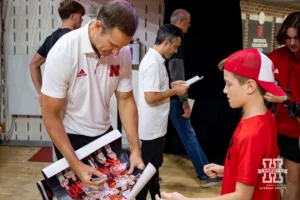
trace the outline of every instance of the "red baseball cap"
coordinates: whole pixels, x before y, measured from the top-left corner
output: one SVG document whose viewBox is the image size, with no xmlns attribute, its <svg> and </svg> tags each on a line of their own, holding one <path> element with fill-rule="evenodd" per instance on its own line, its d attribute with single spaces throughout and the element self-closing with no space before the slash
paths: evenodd
<svg viewBox="0 0 300 200">
<path fill-rule="evenodd" d="M 256 49 L 244 49 L 234 53 L 227 58 L 221 61 L 218 65 L 219 69 L 228 71 L 234 74 L 249 78 L 254 80 L 263 88 L 268 92 L 276 96 L 285 96 L 286 94 L 280 87 L 276 85 L 274 77 L 274 69 L 272 61 L 265 55 Z"/>
</svg>

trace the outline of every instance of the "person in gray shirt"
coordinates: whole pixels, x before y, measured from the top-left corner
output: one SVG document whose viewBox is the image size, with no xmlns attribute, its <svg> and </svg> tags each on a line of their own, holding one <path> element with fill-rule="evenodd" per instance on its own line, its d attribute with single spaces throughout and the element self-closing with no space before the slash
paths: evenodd
<svg viewBox="0 0 300 200">
<path fill-rule="evenodd" d="M 170 106 L 169 119 L 172 123 L 179 135 L 187 153 L 193 164 L 200 180 L 200 187 L 210 187 L 216 184 L 221 183 L 217 180 L 208 178 L 203 169 L 204 165 L 208 164 L 207 158 L 197 140 L 196 134 L 192 126 L 189 118 L 191 114 L 191 109 L 188 100 L 188 94 L 186 93 L 182 96 L 175 96 L 171 97 L 171 102 Z M 178 80 L 185 80 L 184 57 L 184 50 L 183 39 L 179 48 L 176 54 L 171 57 L 166 64 L 167 69 L 169 76 L 169 81 L 172 82 Z M 181 29 L 183 33 L 187 32 L 190 26 L 190 16 L 189 12 L 183 9 L 176 9 L 172 14 L 170 20 L 171 24 L 175 25 Z"/>
</svg>

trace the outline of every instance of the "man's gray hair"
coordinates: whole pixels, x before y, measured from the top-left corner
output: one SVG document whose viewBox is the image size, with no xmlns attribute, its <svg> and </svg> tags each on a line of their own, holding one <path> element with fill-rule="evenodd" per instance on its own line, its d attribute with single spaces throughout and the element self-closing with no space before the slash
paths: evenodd
<svg viewBox="0 0 300 200">
<path fill-rule="evenodd" d="M 186 19 L 189 14 L 189 12 L 183 9 L 176 9 L 172 14 L 170 18 L 170 20 L 171 24 L 175 24 L 182 21 Z"/>
</svg>

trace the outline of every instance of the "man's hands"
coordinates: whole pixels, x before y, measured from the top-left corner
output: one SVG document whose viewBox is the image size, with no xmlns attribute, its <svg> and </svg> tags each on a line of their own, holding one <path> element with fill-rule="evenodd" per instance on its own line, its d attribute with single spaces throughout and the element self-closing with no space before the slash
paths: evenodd
<svg viewBox="0 0 300 200">
<path fill-rule="evenodd" d="M 186 83 L 186 81 L 178 80 L 179 81 L 175 81 L 171 83 L 171 87 L 179 91 L 178 92 L 178 93 L 176 91 L 176 95 L 181 96 L 185 94 L 189 88 L 189 86 L 184 86 L 182 85 Z M 187 118 L 189 118 L 191 114 L 191 109 L 189 104 L 187 100 L 185 101 L 183 101 L 183 105 L 184 115 L 183 113 L 182 117 Z M 181 94 L 178 94 L 179 92 Z"/>
<path fill-rule="evenodd" d="M 287 96 L 276 96 L 271 94 L 267 92 L 266 93 L 264 96 L 264 99 L 269 102 L 274 103 L 283 103 L 286 99 L 287 101 Z M 300 123 L 300 118 L 296 118 L 299 123 Z"/>
<path fill-rule="evenodd" d="M 183 105 L 184 115 L 183 113 L 182 117 L 187 118 L 189 118 L 191 114 L 192 111 L 191 110 L 188 100 L 184 100 L 186 101 L 183 101 Z"/>
<path fill-rule="evenodd" d="M 171 86 L 172 88 L 176 86 L 177 85 L 182 85 L 186 83 L 186 81 L 178 80 L 177 81 L 171 82 Z"/>
<path fill-rule="evenodd" d="M 284 102 L 287 98 L 287 96 L 276 96 L 271 94 L 267 92 L 266 93 L 264 96 L 264 99 L 268 101 L 269 102 L 276 103 L 280 103 Z"/>
<path fill-rule="evenodd" d="M 173 90 L 174 90 L 176 95 L 181 96 L 185 94 L 189 88 L 189 86 L 184 86 L 182 85 L 186 83 L 186 81 L 178 80 L 179 81 L 175 81 L 171 83 L 171 86 Z"/>
<path fill-rule="evenodd" d="M 107 176 L 94 168 L 88 165 L 87 165 L 80 161 L 77 162 L 71 165 L 71 168 L 81 181 L 83 185 L 94 190 L 96 190 L 100 189 L 107 180 Z M 134 171 L 135 167 L 141 169 L 145 169 L 145 166 L 141 157 L 140 152 L 141 151 L 132 151 L 132 152 L 130 156 L 130 168 L 128 172 L 128 174 L 130 174 Z M 101 180 L 97 181 L 91 181 L 92 176 L 101 178 Z"/>
<path fill-rule="evenodd" d="M 71 167 L 74 172 L 78 177 L 81 181 L 83 185 L 94 190 L 97 190 L 102 187 L 102 186 L 107 180 L 107 176 L 94 168 L 88 165 L 87 165 L 80 161 L 77 162 L 77 163 L 72 166 Z M 91 181 L 92 176 L 95 176 L 104 179 L 102 179 L 98 181 Z"/>
<path fill-rule="evenodd" d="M 144 168 L 145 170 L 145 166 L 141 157 L 140 151 L 132 151 L 130 157 L 130 168 L 128 172 L 128 174 L 134 173 L 133 172 L 135 168 L 135 167 L 143 170 Z"/>
</svg>

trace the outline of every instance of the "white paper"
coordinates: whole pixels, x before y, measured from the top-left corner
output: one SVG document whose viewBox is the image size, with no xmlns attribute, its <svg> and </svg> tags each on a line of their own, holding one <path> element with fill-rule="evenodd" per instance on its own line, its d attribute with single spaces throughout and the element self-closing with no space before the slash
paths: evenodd
<svg viewBox="0 0 300 200">
<path fill-rule="evenodd" d="M 156 172 L 156 170 L 154 166 L 150 163 L 149 163 L 143 172 L 141 176 L 130 193 L 128 199 L 129 200 L 133 200 L 136 196 L 146 184 L 152 177 Z"/>
<path fill-rule="evenodd" d="M 193 107 L 195 100 L 194 99 L 190 99 L 189 97 L 188 102 L 192 111 Z"/>
<path fill-rule="evenodd" d="M 85 146 L 75 151 L 75 152 L 77 156 L 80 160 L 84 158 L 88 155 L 107 144 L 111 143 L 113 141 L 121 137 L 123 135 L 116 129 L 114 129 L 114 130 L 101 137 Z M 62 171 L 69 167 L 69 165 L 66 159 L 64 158 L 63 158 L 48 166 L 43 169 L 42 170 L 47 177 L 49 178 Z"/>
</svg>

